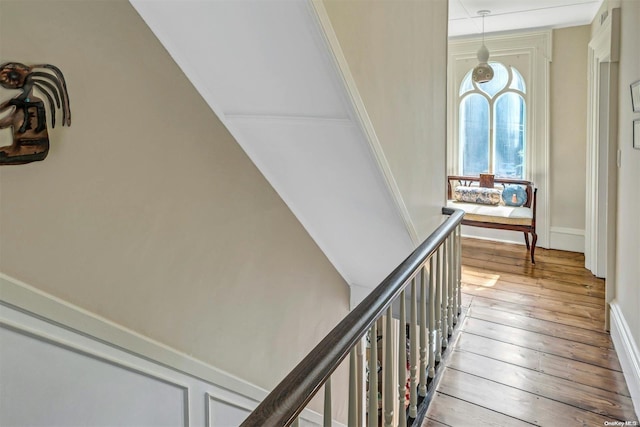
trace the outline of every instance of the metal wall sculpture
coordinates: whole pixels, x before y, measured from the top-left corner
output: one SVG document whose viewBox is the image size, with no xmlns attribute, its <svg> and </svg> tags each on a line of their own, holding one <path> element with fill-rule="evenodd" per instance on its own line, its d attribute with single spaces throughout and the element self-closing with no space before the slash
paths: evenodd
<svg viewBox="0 0 640 427">
<path fill-rule="evenodd" d="M 68 92 L 63 74 L 57 67 L 49 64 L 44 64 L 29 66 L 14 62 L 9 62 L 0 65 L 0 86 L 9 89 L 17 89 L 21 91 L 18 95 L 0 104 L 0 115 L 11 110 L 7 115 L 0 120 L 0 129 L 12 127 L 13 145 L 0 147 L 0 165 L 12 165 L 29 163 L 46 159 L 49 149 L 49 142 L 45 104 L 43 100 L 34 96 L 34 88 L 45 97 L 48 102 L 51 120 L 51 127 L 54 128 L 56 123 L 56 110 L 62 110 L 62 125 L 71 126 L 71 116 Z"/>
</svg>

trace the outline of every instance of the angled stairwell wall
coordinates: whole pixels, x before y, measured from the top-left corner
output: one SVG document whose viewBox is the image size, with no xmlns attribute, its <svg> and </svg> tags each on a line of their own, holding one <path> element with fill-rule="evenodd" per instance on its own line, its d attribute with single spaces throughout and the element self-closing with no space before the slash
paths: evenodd
<svg viewBox="0 0 640 427">
<path fill-rule="evenodd" d="M 270 389 L 349 311 L 349 290 L 345 282 L 271 186 L 245 154 L 127 1 L 27 1 L 0 1 L 0 62 L 51 63 L 62 69 L 68 82 L 73 120 L 71 127 L 50 129 L 51 150 L 46 161 L 25 165 L 0 167 L 0 271 L 8 276 L 161 344 L 250 383 L 255 390 Z M 37 383 L 31 387 L 61 394 L 54 384 Z M 193 391 L 190 402 L 202 403 L 205 399 Z M 1 146 L 9 143 L 7 131 L 1 132 Z M 0 100 L 15 95 L 2 88 Z M 188 365 L 178 358 L 172 361 L 180 369 Z M 81 321 L 67 326 L 82 329 L 87 322 Z M 205 420 L 192 418 L 193 425 L 203 425 Z M 0 301 L 10 297 L 1 287 Z M 344 409 L 336 402 L 336 418 Z M 19 298 L 11 303 L 29 302 L 30 298 Z M 0 343 L 0 362 L 5 348 Z M 146 357 L 157 357 L 154 349 Z"/>
<path fill-rule="evenodd" d="M 399 3 L 391 15 L 385 2 L 344 2 L 345 11 L 333 9 L 337 6 L 316 1 L 224 2 L 131 2 L 229 130 L 352 288 L 352 305 L 358 301 L 434 229 L 441 217 L 439 209 L 444 199 L 444 106 L 446 34 L 446 2 Z M 349 36 L 340 32 L 350 26 L 359 29 Z M 370 44 L 366 43 L 377 30 L 380 35 Z M 364 68 L 355 67 L 352 62 L 363 61 Z"/>
<path fill-rule="evenodd" d="M 370 12 L 353 10 L 340 19 L 320 2 L 132 2 L 154 34 L 127 2 L 26 1 L 0 3 L 0 61 L 55 64 L 64 71 L 70 90 L 73 126 L 51 131 L 52 150 L 46 162 L 0 169 L 0 272 L 48 294 L 240 378 L 259 388 L 269 389 L 349 310 L 349 285 L 354 303 L 370 290 L 436 226 L 444 196 L 444 104 L 438 90 L 444 71 L 446 8 L 441 1 L 422 7 L 415 5 L 394 15 L 394 26 L 384 27 L 395 43 L 366 46 L 339 33 L 349 19 L 369 36 L 384 20 L 384 9 L 372 9 L 375 19 L 364 26 Z M 437 22 L 430 42 L 419 29 L 413 14 Z M 334 411 L 337 420 L 344 420 L 344 401 L 337 386 Z M 373 71 L 374 84 L 353 62 L 359 56 Z M 411 40 L 410 49 L 388 61 L 387 56 Z M 17 37 L 28 23 L 29 36 Z M 402 32 L 404 19 L 414 31 Z M 0 144 L 10 143 L 3 133 Z"/>
</svg>

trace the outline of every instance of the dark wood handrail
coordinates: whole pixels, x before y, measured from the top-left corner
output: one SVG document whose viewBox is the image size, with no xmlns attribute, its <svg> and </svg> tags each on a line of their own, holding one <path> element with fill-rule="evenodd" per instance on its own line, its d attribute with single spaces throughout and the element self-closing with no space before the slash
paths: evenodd
<svg viewBox="0 0 640 427">
<path fill-rule="evenodd" d="M 465 212 L 457 209 L 442 208 L 442 213 L 451 216 L 442 224 L 390 274 L 354 309 L 288 374 L 242 423 L 240 427 L 276 427 L 289 426 L 297 417 L 306 405 L 371 326 L 384 312 L 406 286 L 426 260 L 432 256 L 447 237 L 461 222 Z"/>
</svg>

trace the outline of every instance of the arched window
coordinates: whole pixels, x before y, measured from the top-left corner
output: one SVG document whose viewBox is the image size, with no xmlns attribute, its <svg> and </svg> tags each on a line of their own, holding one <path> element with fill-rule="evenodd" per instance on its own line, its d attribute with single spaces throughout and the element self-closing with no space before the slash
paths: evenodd
<svg viewBox="0 0 640 427">
<path fill-rule="evenodd" d="M 460 165 L 463 175 L 477 176 L 481 173 L 493 173 L 498 177 L 524 179 L 526 162 L 526 84 L 521 74 L 514 67 L 495 62 L 489 62 L 494 70 L 494 77 L 490 82 L 478 84 L 471 79 L 472 71 L 468 72 L 460 85 L 459 94 L 459 133 Z"/>
</svg>

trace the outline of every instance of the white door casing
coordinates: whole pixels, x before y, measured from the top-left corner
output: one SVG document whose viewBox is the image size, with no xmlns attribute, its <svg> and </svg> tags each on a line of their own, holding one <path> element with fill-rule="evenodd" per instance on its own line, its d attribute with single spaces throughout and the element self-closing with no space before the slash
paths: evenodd
<svg viewBox="0 0 640 427">
<path fill-rule="evenodd" d="M 620 8 L 613 8 L 589 44 L 589 50 L 587 148 L 587 164 L 585 238 L 585 267 L 598 277 L 606 278 L 605 295 L 607 306 L 615 298 L 615 278 L 616 240 L 617 160 L 618 143 L 617 138 L 618 73 L 620 20 Z"/>
</svg>

